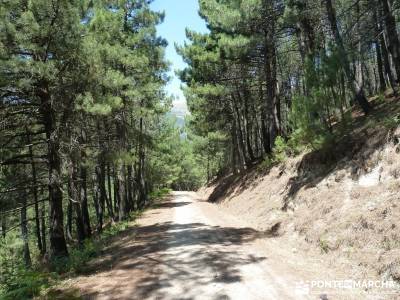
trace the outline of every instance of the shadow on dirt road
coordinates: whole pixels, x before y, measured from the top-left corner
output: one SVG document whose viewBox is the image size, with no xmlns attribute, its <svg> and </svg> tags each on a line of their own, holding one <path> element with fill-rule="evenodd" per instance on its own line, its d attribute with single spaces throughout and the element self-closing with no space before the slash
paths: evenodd
<svg viewBox="0 0 400 300">
<path fill-rule="evenodd" d="M 87 276 L 79 278 L 76 286 L 80 289 L 84 299 L 231 299 L 241 299 L 240 294 L 248 295 L 247 299 L 257 299 L 252 297 L 248 287 L 244 289 L 243 276 L 251 279 L 250 290 L 261 288 L 257 286 L 252 286 L 253 282 L 265 286 L 265 278 L 255 278 L 260 271 L 259 263 L 268 260 L 264 255 L 260 255 L 244 250 L 243 246 L 249 244 L 259 238 L 266 237 L 264 233 L 248 228 L 225 227 L 209 221 L 202 211 L 197 207 L 198 203 L 193 200 L 193 194 L 180 193 L 174 199 L 158 204 L 155 209 L 149 210 L 140 221 L 137 227 L 131 228 L 115 239 L 107 248 L 101 258 L 93 262 L 90 268 L 93 272 Z"/>
</svg>

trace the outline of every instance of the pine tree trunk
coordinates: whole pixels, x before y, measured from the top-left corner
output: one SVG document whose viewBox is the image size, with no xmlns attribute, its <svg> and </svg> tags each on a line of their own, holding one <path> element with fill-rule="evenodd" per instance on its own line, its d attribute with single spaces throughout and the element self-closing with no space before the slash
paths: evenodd
<svg viewBox="0 0 400 300">
<path fill-rule="evenodd" d="M 383 92 L 385 91 L 387 87 L 386 85 L 385 74 L 383 64 L 383 60 L 382 56 L 381 45 L 378 38 L 375 42 L 376 54 L 377 67 L 378 71 L 379 83 L 379 89 L 382 93 Z M 378 37 L 380 35 L 379 28 L 379 24 L 378 17 L 376 11 L 374 13 L 375 29 L 375 33 Z"/>
<path fill-rule="evenodd" d="M 269 154 L 272 152 L 272 148 L 271 146 L 269 130 L 268 123 L 266 119 L 266 117 L 267 113 L 265 111 L 262 116 L 261 122 L 263 141 L 264 154 Z"/>
<path fill-rule="evenodd" d="M 245 130 L 244 131 L 246 138 L 246 143 L 247 151 L 249 158 L 250 162 L 253 162 L 255 159 L 254 152 L 252 146 L 251 139 L 252 129 L 252 125 L 253 123 L 249 114 L 249 105 L 248 101 L 251 97 L 250 93 L 246 85 L 246 83 L 244 83 L 243 89 L 244 97 L 243 95 L 244 101 L 244 126 Z"/>
<path fill-rule="evenodd" d="M 133 181 L 134 183 L 133 174 L 133 170 L 132 165 L 128 165 L 127 168 L 127 187 L 128 205 L 128 211 L 130 212 L 134 210 L 135 209 L 134 200 L 134 192 Z"/>
<path fill-rule="evenodd" d="M 101 214 L 101 218 L 103 223 L 105 204 L 107 202 L 107 198 L 105 184 L 105 170 L 104 163 L 100 160 L 100 165 L 95 167 L 96 174 L 97 184 L 99 191 L 99 214 Z M 98 228 L 101 230 L 102 226 Z"/>
<path fill-rule="evenodd" d="M 354 72 L 352 72 L 350 68 L 350 64 L 347 53 L 344 47 L 343 41 L 337 26 L 336 13 L 331 0 L 326 0 L 326 10 L 332 33 L 343 60 L 343 65 L 350 87 L 352 88 L 355 100 L 358 103 L 365 114 L 369 113 L 371 109 L 370 105 L 364 93 L 362 86 L 360 86 L 355 77 Z"/>
<path fill-rule="evenodd" d="M 68 252 L 64 232 L 64 223 L 63 208 L 62 204 L 63 200 L 62 189 L 61 171 L 60 140 L 59 133 L 56 127 L 56 113 L 45 82 L 39 88 L 38 95 L 41 100 L 41 114 L 46 134 L 48 149 L 47 148 L 49 180 L 49 220 L 50 256 L 51 258 L 68 256 Z"/>
<path fill-rule="evenodd" d="M 41 207 L 41 231 L 42 243 L 42 247 L 45 254 L 47 251 L 47 247 L 46 230 L 46 204 L 43 200 Z"/>
<path fill-rule="evenodd" d="M 107 177 L 108 191 L 108 197 L 107 195 L 107 191 L 105 188 L 106 197 L 105 197 L 108 214 L 112 221 L 114 221 L 114 215 L 112 203 L 111 183 L 109 180 L 110 180 L 108 173 L 108 171 L 106 175 L 105 173 L 105 177 Z M 104 188 L 106 184 L 106 182 L 105 181 L 104 184 Z M 106 180 L 106 178 L 103 179 Z"/>
<path fill-rule="evenodd" d="M 358 39 L 357 48 L 358 56 L 357 60 L 355 57 L 355 76 L 357 84 L 363 89 L 365 84 L 364 67 L 363 59 L 362 46 L 361 42 L 362 40 L 360 34 L 360 24 L 358 21 L 356 28 L 357 28 L 356 33 L 356 38 Z M 360 19 L 360 11 L 359 2 L 357 2 L 356 6 L 356 10 L 357 18 Z"/>
<path fill-rule="evenodd" d="M 6 238 L 6 228 L 7 230 L 6 221 L 6 215 L 3 213 L 0 214 L 1 219 L 1 223 L 2 235 L 3 238 Z"/>
<path fill-rule="evenodd" d="M 113 204 L 112 190 L 111 173 L 111 169 L 109 164 L 107 164 L 107 179 L 108 193 L 109 205 L 110 215 L 112 219 L 112 221 L 115 221 L 115 218 Z"/>
<path fill-rule="evenodd" d="M 299 49 L 301 57 L 303 69 L 306 70 L 308 62 L 314 64 L 315 48 L 315 36 L 314 29 L 311 21 L 305 12 L 308 9 L 306 5 L 306 1 L 296 1 L 298 2 L 293 2 L 293 4 L 297 10 L 301 12 L 301 15 L 297 16 L 298 20 L 296 23 L 297 39 L 298 39 Z M 309 96 L 309 87 L 304 83 L 304 95 Z"/>
<path fill-rule="evenodd" d="M 104 215 L 105 208 L 105 204 L 108 203 L 106 187 L 106 175 L 105 162 L 106 154 L 105 152 L 106 146 L 103 141 L 101 137 L 102 137 L 102 132 L 104 132 L 105 128 L 101 126 L 103 124 L 102 123 L 98 121 L 97 123 L 97 127 L 99 139 L 98 141 L 99 149 L 102 149 L 101 150 L 98 156 L 98 166 L 95 168 L 96 172 L 99 189 L 100 193 L 100 197 L 99 202 L 101 210 Z M 112 213 L 109 212 L 110 216 Z M 109 207 L 108 204 L 107 207 Z"/>
<path fill-rule="evenodd" d="M 81 205 L 82 211 L 83 223 L 85 235 L 86 237 L 90 237 L 92 235 L 92 231 L 90 221 L 88 205 L 87 186 L 87 169 L 85 166 L 81 166 L 80 169 L 80 181 L 81 179 L 80 189 Z"/>
<path fill-rule="evenodd" d="M 388 40 L 388 47 L 389 51 L 392 56 L 394 65 L 396 70 L 397 80 L 399 80 L 400 74 L 400 43 L 396 27 L 396 22 L 395 18 L 392 13 L 391 4 L 390 0 L 381 0 L 386 28 Z"/>
<path fill-rule="evenodd" d="M 129 192 L 129 186 L 128 177 L 129 179 L 128 172 L 128 167 L 130 166 L 125 165 L 124 184 L 125 182 L 125 203 L 126 205 L 125 210 L 128 217 L 130 211 L 130 206 L 129 197 L 130 199 Z"/>
<path fill-rule="evenodd" d="M 27 203 L 25 195 L 20 195 L 21 198 L 22 196 L 21 209 L 21 235 L 23 242 L 23 249 L 24 263 L 27 268 L 31 268 L 31 261 L 29 245 L 28 229 L 27 212 Z"/>
<path fill-rule="evenodd" d="M 67 210 L 67 221 L 66 232 L 66 236 L 69 242 L 73 240 L 72 234 L 73 212 L 73 208 L 71 200 L 68 201 Z"/>
<path fill-rule="evenodd" d="M 145 155 L 143 149 L 140 153 L 139 159 L 139 163 L 138 174 L 139 174 L 138 181 L 138 201 L 140 204 L 140 208 L 144 208 L 147 204 L 147 195 L 146 190 L 145 173 L 144 175 L 145 167 Z"/>
<path fill-rule="evenodd" d="M 263 85 L 264 85 L 262 80 L 260 77 L 259 82 L 259 88 L 261 107 L 261 116 L 260 120 L 261 124 L 261 138 L 263 150 L 264 150 L 262 154 L 261 152 L 261 156 L 264 154 L 268 154 L 272 152 L 272 150 L 270 144 L 270 140 L 268 131 L 267 120 L 267 104 L 265 100 L 265 96 L 263 90 Z"/>
<path fill-rule="evenodd" d="M 254 122 L 255 129 L 253 133 L 253 135 L 255 159 L 259 159 L 260 158 L 262 154 L 262 149 L 261 151 L 262 145 L 262 138 L 261 127 L 259 123 L 258 116 L 258 114 L 255 108 L 255 104 L 254 103 L 251 107 L 252 111 L 252 115 L 253 115 L 255 119 Z"/>
<path fill-rule="evenodd" d="M 244 137 L 242 128 L 241 119 L 241 115 L 239 109 L 237 105 L 237 102 L 234 96 L 232 96 L 233 110 L 236 116 L 235 120 L 237 132 L 237 137 L 238 147 L 241 163 L 240 169 L 243 169 L 243 167 L 249 165 L 249 161 L 247 157 L 246 149 L 244 141 Z"/>
<path fill-rule="evenodd" d="M 382 35 L 380 38 L 381 49 L 383 61 L 384 65 L 385 73 L 387 76 L 389 83 L 395 94 L 397 94 L 397 91 L 395 79 L 393 74 L 389 58 L 389 55 L 386 46 L 385 39 Z"/>
<path fill-rule="evenodd" d="M 386 83 L 384 75 L 384 71 L 383 67 L 381 50 L 380 43 L 378 42 L 375 43 L 376 49 L 376 56 L 378 72 L 379 82 L 379 89 L 382 93 L 383 92 L 386 90 Z"/>
<path fill-rule="evenodd" d="M 119 184 L 118 177 L 115 165 L 113 168 L 114 186 L 114 210 L 116 215 L 120 214 L 119 213 L 120 198 L 119 195 Z"/>
<path fill-rule="evenodd" d="M 206 169 L 207 177 L 207 183 L 211 181 L 210 166 L 210 155 L 208 150 L 207 153 L 207 165 Z"/>
<path fill-rule="evenodd" d="M 41 233 L 40 219 L 39 212 L 39 199 L 38 195 L 36 166 L 34 160 L 33 152 L 33 148 L 31 142 L 30 134 L 27 128 L 27 140 L 30 158 L 31 169 L 32 175 L 32 191 L 34 203 L 35 219 L 36 231 L 37 245 L 41 255 L 45 254 L 45 250 L 43 247 Z"/>
<path fill-rule="evenodd" d="M 92 177 L 93 187 L 93 201 L 95 209 L 97 221 L 97 231 L 100 232 L 102 231 L 103 223 L 103 212 L 100 203 L 100 190 L 98 182 L 98 177 L 97 175 L 98 171 L 96 166 L 95 171 L 95 175 L 94 173 Z"/>
<path fill-rule="evenodd" d="M 265 29 L 264 60 L 266 83 L 266 91 L 267 89 L 266 98 L 267 120 L 267 124 L 269 131 L 269 152 L 271 152 L 274 146 L 276 139 L 280 132 L 279 127 L 279 120 L 277 106 L 278 106 L 276 85 L 277 81 L 276 75 L 277 75 L 276 69 L 275 36 L 275 25 L 272 17 L 268 25 L 270 27 Z"/>
<path fill-rule="evenodd" d="M 236 129 L 234 123 L 232 124 L 231 135 L 231 141 L 232 159 L 232 172 L 235 176 L 238 172 L 237 166 L 238 164 L 237 145 L 236 140 Z"/>
<path fill-rule="evenodd" d="M 78 154 L 78 149 L 73 149 L 70 154 L 70 160 L 68 168 L 68 177 L 69 175 L 68 182 L 69 182 L 68 189 L 69 198 L 72 203 L 73 209 L 75 212 L 75 222 L 78 241 L 79 244 L 82 244 L 86 237 L 84 224 L 81 206 L 81 195 L 80 190 L 78 186 L 78 170 L 77 161 L 81 159 Z"/>
<path fill-rule="evenodd" d="M 246 136 L 246 143 L 250 160 L 252 163 L 255 159 L 255 157 L 252 145 L 251 138 L 252 132 L 252 128 L 251 124 L 248 119 L 250 118 L 248 110 L 248 103 L 245 103 L 245 118 Z"/>
<path fill-rule="evenodd" d="M 118 171 L 117 178 L 118 176 L 118 182 L 117 180 L 118 186 L 118 192 L 119 204 L 118 217 L 119 221 L 122 221 L 126 219 L 126 204 L 125 175 L 125 168 L 124 164 L 121 164 Z"/>
<path fill-rule="evenodd" d="M 383 24 L 380 22 L 378 22 L 378 30 L 380 33 L 379 38 L 380 46 L 383 62 L 384 69 L 389 83 L 394 92 L 395 95 L 397 95 L 397 91 L 395 79 L 392 70 L 390 62 L 388 50 L 386 40 L 386 35 L 384 32 L 383 28 Z M 381 12 L 378 8 L 378 19 L 380 20 L 382 19 Z"/>
<path fill-rule="evenodd" d="M 138 199 L 140 206 L 140 208 L 144 208 L 147 203 L 146 183 L 145 180 L 145 155 L 144 142 L 143 138 L 144 130 L 143 118 L 140 118 L 140 131 L 139 152 L 139 159 L 138 174 L 137 178 L 138 182 Z"/>
<path fill-rule="evenodd" d="M 82 213 L 81 207 L 81 203 L 79 202 L 77 203 L 75 203 L 76 223 L 77 232 L 78 240 L 79 244 L 82 244 L 83 242 L 87 237 L 85 233 L 85 231 Z"/>
</svg>

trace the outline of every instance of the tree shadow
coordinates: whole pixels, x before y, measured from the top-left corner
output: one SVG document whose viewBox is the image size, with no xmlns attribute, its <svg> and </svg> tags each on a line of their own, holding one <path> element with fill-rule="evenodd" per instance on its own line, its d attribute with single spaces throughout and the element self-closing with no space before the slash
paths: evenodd
<svg viewBox="0 0 400 300">
<path fill-rule="evenodd" d="M 218 203 L 222 199 L 228 198 L 231 195 L 237 192 L 241 192 L 249 188 L 257 186 L 257 179 L 258 179 L 269 174 L 272 168 L 272 166 L 263 170 L 259 169 L 259 165 L 250 165 L 247 169 L 243 170 L 239 173 L 235 174 L 230 174 L 223 177 L 218 178 L 209 184 L 209 186 L 215 186 L 208 198 L 207 201 L 213 203 Z"/>
<path fill-rule="evenodd" d="M 313 188 L 335 171 L 347 170 L 353 177 L 356 181 L 360 175 L 365 173 L 368 168 L 368 162 L 374 153 L 388 141 L 388 135 L 391 130 L 380 123 L 384 116 L 396 114 L 395 112 L 400 113 L 400 106 L 397 105 L 397 109 L 391 108 L 383 108 L 369 116 L 369 120 L 365 116 L 361 116 L 354 120 L 353 126 L 345 133 L 341 137 L 336 139 L 334 144 L 329 145 L 323 149 L 313 151 L 303 156 L 297 168 L 297 174 L 290 179 L 287 185 L 287 193 L 285 199 L 285 205 L 303 188 Z M 368 120 L 373 124 L 367 124 Z M 382 110 L 387 113 L 383 113 Z"/>
<path fill-rule="evenodd" d="M 96 299 L 97 296 L 106 297 L 110 299 L 164 299 L 167 291 L 177 282 L 185 284 L 178 287 L 189 293 L 194 288 L 206 289 L 210 286 L 220 283 L 228 284 L 240 282 L 242 278 L 240 267 L 246 265 L 255 264 L 266 259 L 237 251 L 240 245 L 252 242 L 256 239 L 270 235 L 270 232 L 260 232 L 250 228 L 237 228 L 210 226 L 201 223 L 179 224 L 164 222 L 127 230 L 129 231 L 122 236 L 136 236 L 128 242 L 124 239 L 119 239 L 107 248 L 101 259 L 94 261 L 91 265 L 89 275 L 96 273 L 111 277 L 119 276 L 118 284 L 111 282 L 105 286 L 104 281 L 85 286 L 83 293 L 83 299 Z M 225 295 L 217 293 L 214 299 L 230 299 Z M 194 299 L 190 296 L 182 295 L 179 299 Z M 129 293 L 129 297 L 120 297 Z"/>
<path fill-rule="evenodd" d="M 157 203 L 153 205 L 152 204 L 152 208 L 159 209 L 167 209 L 180 207 L 185 206 L 191 204 L 191 202 L 182 201 L 180 202 L 173 202 L 169 201 L 167 202 L 163 202 Z"/>
<path fill-rule="evenodd" d="M 231 174 L 221 179 L 220 177 L 216 183 L 216 185 L 212 192 L 209 196 L 207 200 L 212 203 L 216 203 L 220 199 L 227 196 L 228 195 L 233 192 L 236 185 L 237 184 L 238 184 L 242 177 L 240 176 L 243 174 Z"/>
</svg>

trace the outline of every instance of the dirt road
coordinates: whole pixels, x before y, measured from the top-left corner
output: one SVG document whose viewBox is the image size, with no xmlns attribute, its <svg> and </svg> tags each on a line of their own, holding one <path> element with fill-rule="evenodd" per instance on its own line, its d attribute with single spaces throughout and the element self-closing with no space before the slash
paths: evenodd
<svg viewBox="0 0 400 300">
<path fill-rule="evenodd" d="M 148 211 L 140 220 L 137 228 L 133 228 L 110 244 L 101 259 L 92 266 L 98 272 L 93 276 L 79 278 L 76 284 L 86 299 L 247 299 L 320 299 L 321 295 L 304 296 L 300 281 L 307 279 L 303 276 L 301 263 L 288 260 L 284 250 L 277 249 L 277 253 L 270 252 L 266 243 L 267 238 L 265 234 L 239 224 L 236 219 L 223 213 L 214 205 L 196 199 L 196 193 L 178 192 L 173 194 L 172 199 L 162 203 L 156 208 Z"/>
</svg>

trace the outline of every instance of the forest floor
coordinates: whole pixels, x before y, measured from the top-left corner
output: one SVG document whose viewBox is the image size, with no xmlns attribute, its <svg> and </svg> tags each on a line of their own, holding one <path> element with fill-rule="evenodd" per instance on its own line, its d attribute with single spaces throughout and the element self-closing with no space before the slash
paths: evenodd
<svg viewBox="0 0 400 300">
<path fill-rule="evenodd" d="M 189 192 L 176 192 L 140 217 L 137 224 L 115 238 L 104 250 L 102 257 L 93 261 L 90 267 L 93 271 L 65 283 L 58 292 L 62 300 L 61 294 L 67 295 L 71 290 L 78 291 L 80 295 L 77 299 L 245 299 L 360 299 L 361 290 L 353 290 L 343 294 L 338 290 L 324 290 L 312 285 L 319 280 L 334 280 L 346 278 L 344 274 L 333 268 L 328 268 L 321 257 L 293 251 L 283 239 L 275 239 L 273 231 L 258 231 L 220 209 L 217 205 L 201 200 L 198 194 Z M 363 299 L 376 299 L 364 295 Z"/>
</svg>

